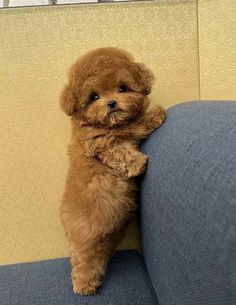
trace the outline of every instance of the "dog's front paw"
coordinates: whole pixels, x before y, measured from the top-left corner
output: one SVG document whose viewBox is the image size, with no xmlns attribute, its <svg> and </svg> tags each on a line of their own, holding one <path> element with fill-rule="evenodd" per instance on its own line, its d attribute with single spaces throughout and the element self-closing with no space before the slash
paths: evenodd
<svg viewBox="0 0 236 305">
<path fill-rule="evenodd" d="M 131 162 L 128 168 L 128 172 L 127 174 L 128 178 L 134 177 L 140 175 L 144 173 L 146 169 L 148 158 L 149 157 L 145 155 L 140 153 L 132 163 Z"/>
<path fill-rule="evenodd" d="M 163 123 L 165 121 L 166 115 L 165 109 L 160 105 L 157 105 L 149 114 L 147 123 L 150 129 L 154 130 L 155 129 L 160 127 Z"/>
</svg>

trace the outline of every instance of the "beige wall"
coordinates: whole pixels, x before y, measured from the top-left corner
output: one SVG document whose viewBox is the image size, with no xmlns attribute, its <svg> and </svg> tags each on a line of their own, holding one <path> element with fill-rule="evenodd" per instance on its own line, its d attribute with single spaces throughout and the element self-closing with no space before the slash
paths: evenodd
<svg viewBox="0 0 236 305">
<path fill-rule="evenodd" d="M 200 79 L 201 99 L 236 99 L 236 0 L 199 0 L 199 52 L 200 58 Z"/>
<path fill-rule="evenodd" d="M 66 146 L 69 136 L 69 121 L 60 111 L 58 105 L 58 95 L 66 78 L 65 74 L 68 67 L 79 55 L 92 48 L 102 46 L 117 46 L 128 50 L 134 54 L 136 58 L 150 66 L 157 76 L 157 82 L 151 95 L 152 105 L 159 102 L 167 107 L 180 102 L 192 99 L 198 99 L 200 88 L 207 88 L 202 97 L 216 97 L 216 92 L 203 83 L 199 76 L 198 45 L 198 9 L 205 11 L 200 14 L 200 30 L 207 32 L 200 39 L 206 46 L 211 37 L 212 28 L 208 29 L 207 14 L 212 14 L 212 2 L 219 1 L 201 0 L 198 8 L 195 0 L 163 0 L 155 2 L 86 5 L 0 10 L 0 90 L 1 94 L 0 119 L 1 144 L 0 149 L 0 237 L 1 241 L 0 254 L 0 264 L 36 260 L 63 256 L 67 255 L 67 244 L 58 217 L 57 210 L 63 189 L 67 165 Z M 212 81 L 210 73 L 215 71 L 214 65 L 204 69 L 208 63 L 208 49 L 200 46 L 200 66 L 206 80 Z M 137 231 L 135 224 L 121 246 L 123 248 L 138 247 Z M 229 53 L 234 44 L 227 44 Z M 222 40 L 229 34 L 220 36 Z M 223 84 L 229 85 L 223 78 Z M 224 43 L 218 40 L 219 46 Z M 219 97 L 230 97 L 223 94 Z M 235 88 L 231 91 L 235 93 Z"/>
</svg>

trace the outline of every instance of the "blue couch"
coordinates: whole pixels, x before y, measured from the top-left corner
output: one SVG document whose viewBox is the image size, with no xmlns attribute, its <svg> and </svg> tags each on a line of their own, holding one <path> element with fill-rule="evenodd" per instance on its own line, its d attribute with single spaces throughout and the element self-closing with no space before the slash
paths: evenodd
<svg viewBox="0 0 236 305">
<path fill-rule="evenodd" d="M 117 252 L 111 261 L 103 284 L 96 296 L 81 297 L 73 294 L 70 279 L 70 267 L 68 258 L 50 260 L 5 266 L 0 267 L 0 305 L 150 305 L 236 305 L 236 102 L 200 102 L 196 101 L 174 106 L 167 111 L 167 119 L 164 125 L 150 136 L 141 146 L 141 150 L 150 156 L 147 173 L 140 179 L 139 209 L 142 246 L 142 256 L 135 250 Z"/>
</svg>

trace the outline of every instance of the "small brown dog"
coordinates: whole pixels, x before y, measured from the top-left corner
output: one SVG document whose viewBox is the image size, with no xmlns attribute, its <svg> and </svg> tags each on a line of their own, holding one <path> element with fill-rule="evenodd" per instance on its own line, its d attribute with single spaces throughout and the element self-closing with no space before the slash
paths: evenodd
<svg viewBox="0 0 236 305">
<path fill-rule="evenodd" d="M 100 48 L 90 52 L 81 57 L 72 67 L 69 74 L 69 82 L 65 87 L 61 95 L 61 107 L 67 115 L 71 116 L 72 128 L 72 138 L 69 148 L 70 166 L 63 198 L 60 210 L 60 215 L 69 243 L 71 257 L 73 289 L 75 293 L 86 295 L 94 294 L 101 283 L 102 276 L 105 274 L 107 263 L 124 234 L 125 230 L 136 208 L 136 192 L 137 188 L 133 177 L 142 174 L 145 170 L 148 157 L 137 150 L 140 140 L 146 137 L 155 129 L 161 126 L 165 118 L 165 110 L 160 106 L 156 106 L 151 112 L 146 112 L 149 102 L 148 95 L 154 80 L 154 74 L 142 64 L 135 62 L 130 54 L 125 51 L 114 48 Z"/>
</svg>

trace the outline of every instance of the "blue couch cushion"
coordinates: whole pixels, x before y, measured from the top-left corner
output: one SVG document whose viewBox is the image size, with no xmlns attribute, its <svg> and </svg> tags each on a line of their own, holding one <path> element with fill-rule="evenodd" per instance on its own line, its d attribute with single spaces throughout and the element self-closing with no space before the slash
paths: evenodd
<svg viewBox="0 0 236 305">
<path fill-rule="evenodd" d="M 148 170 L 141 183 L 140 206 L 142 245 L 144 260 L 160 305 L 231 305 L 236 304 L 236 102 L 219 102 L 195 101 L 174 106 L 167 111 L 167 119 L 164 125 L 150 136 L 142 145 L 142 151 L 149 155 Z"/>
<path fill-rule="evenodd" d="M 72 291 L 70 276 L 70 266 L 68 258 L 49 260 L 44 261 L 3 266 L 0 267 L 0 304 L 7 305 L 101 305 L 155 305 L 156 301 L 146 273 L 142 258 L 134 249 L 129 251 L 120 251 L 113 257 L 109 265 L 107 274 L 105 278 L 104 283 L 100 288 L 97 295 L 93 296 L 83 296 L 75 295 Z"/>
</svg>

